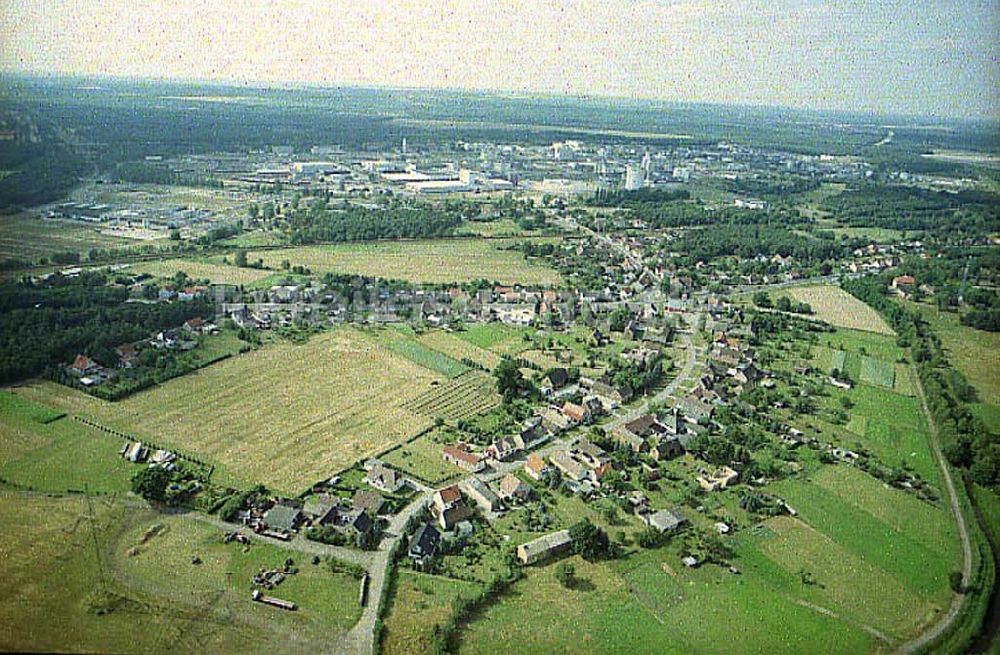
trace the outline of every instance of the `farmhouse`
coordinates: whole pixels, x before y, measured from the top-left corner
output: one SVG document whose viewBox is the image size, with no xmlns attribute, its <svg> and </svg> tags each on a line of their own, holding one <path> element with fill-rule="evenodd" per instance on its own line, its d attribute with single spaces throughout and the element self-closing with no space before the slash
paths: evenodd
<svg viewBox="0 0 1000 655">
<path fill-rule="evenodd" d="M 379 462 L 374 465 L 367 473 L 366 478 L 368 484 L 387 493 L 393 493 L 399 490 L 405 483 L 403 476 L 398 472 L 390 468 Z"/>
<path fill-rule="evenodd" d="M 485 462 L 480 456 L 470 452 L 466 444 L 460 443 L 458 444 L 445 446 L 442 451 L 443 459 L 464 469 L 465 470 L 473 473 L 482 471 L 485 467 Z"/>
<path fill-rule="evenodd" d="M 267 529 L 288 533 L 294 531 L 302 521 L 303 516 L 301 511 L 297 508 L 280 504 L 276 504 L 263 515 L 262 520 Z"/>
<path fill-rule="evenodd" d="M 527 475 L 536 480 L 540 480 L 549 469 L 543 458 L 536 454 L 534 452 L 528 456 L 524 469 Z"/>
<path fill-rule="evenodd" d="M 552 557 L 570 552 L 572 542 L 568 530 L 560 530 L 528 542 L 517 547 L 517 558 L 525 565 L 530 565 Z"/>
</svg>

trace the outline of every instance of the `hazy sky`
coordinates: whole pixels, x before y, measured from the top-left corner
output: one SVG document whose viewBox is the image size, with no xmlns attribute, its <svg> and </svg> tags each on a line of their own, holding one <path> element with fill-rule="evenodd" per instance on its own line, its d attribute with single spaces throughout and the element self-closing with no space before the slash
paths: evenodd
<svg viewBox="0 0 1000 655">
<path fill-rule="evenodd" d="M 0 0 L 0 68 L 8 70 L 170 78 L 528 91 L 774 105 L 946 116 L 1000 116 L 1000 0 L 916 0 L 819 2 L 804 0 L 669 1 L 591 0 L 561 2 L 478 0 L 305 0 L 266 2 L 251 0 L 127 0 Z"/>
</svg>

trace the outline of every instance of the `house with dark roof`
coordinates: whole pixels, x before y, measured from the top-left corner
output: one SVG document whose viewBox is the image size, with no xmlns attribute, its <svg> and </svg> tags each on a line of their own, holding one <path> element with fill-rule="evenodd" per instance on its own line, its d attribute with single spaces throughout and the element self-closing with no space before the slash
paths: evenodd
<svg viewBox="0 0 1000 655">
<path fill-rule="evenodd" d="M 411 538 L 408 550 L 408 557 L 413 561 L 414 567 L 418 570 L 424 570 L 433 559 L 437 553 L 440 542 L 441 536 L 440 532 L 432 525 L 428 524 L 423 524 L 417 530 Z"/>
<path fill-rule="evenodd" d="M 302 510 L 303 515 L 315 525 L 323 525 L 336 522 L 340 507 L 339 499 L 335 496 L 328 494 L 316 494 L 306 499 Z"/>
</svg>

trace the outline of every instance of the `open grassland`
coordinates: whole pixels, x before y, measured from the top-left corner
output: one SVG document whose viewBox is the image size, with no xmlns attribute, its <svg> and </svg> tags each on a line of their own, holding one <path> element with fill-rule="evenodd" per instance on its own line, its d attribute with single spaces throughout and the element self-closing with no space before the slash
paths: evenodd
<svg viewBox="0 0 1000 655">
<path fill-rule="evenodd" d="M 67 417 L 58 418 L 62 413 L 31 402 L 5 391 L 0 391 L 0 478 L 19 487 L 50 492 L 81 491 L 85 489 L 95 493 L 123 492 L 129 490 L 131 477 L 137 469 L 119 456 L 118 451 L 123 442 L 119 439 Z"/>
<path fill-rule="evenodd" d="M 461 282 L 482 279 L 509 284 L 519 283 L 529 285 L 555 285 L 559 283 L 559 274 L 546 266 L 527 261 L 521 253 L 500 249 L 513 242 L 504 240 L 471 238 L 416 241 L 400 241 L 299 247 L 250 253 L 250 259 L 263 258 L 265 265 L 277 269 L 283 260 L 288 260 L 293 266 L 302 265 L 319 274 L 329 272 L 347 274 L 355 274 L 425 283 Z"/>
<path fill-rule="evenodd" d="M 191 279 L 206 279 L 214 283 L 240 285 L 249 285 L 272 274 L 271 271 L 186 259 L 165 259 L 132 265 L 127 271 L 138 273 L 144 273 L 159 277 L 172 277 L 179 271 L 184 271 Z"/>
<path fill-rule="evenodd" d="M 388 342 L 388 347 L 391 351 L 417 364 L 449 378 L 454 378 L 470 370 L 465 364 L 419 342 L 414 340 L 404 338 Z"/>
<path fill-rule="evenodd" d="M 893 389 L 895 385 L 895 369 L 894 365 L 865 355 L 861 360 L 859 377 L 859 381 L 889 389 Z"/>
<path fill-rule="evenodd" d="M 485 237 L 503 237 L 528 236 L 537 234 L 537 232 L 532 230 L 525 230 L 518 225 L 513 219 L 505 218 L 499 220 L 487 221 L 472 221 L 462 224 L 455 233 L 463 236 L 467 235 Z"/>
<path fill-rule="evenodd" d="M 817 286 L 796 287 L 789 289 L 789 294 L 797 301 L 808 303 L 812 308 L 816 317 L 835 326 L 884 334 L 893 334 L 891 329 L 875 310 L 838 287 L 825 285 Z"/>
<path fill-rule="evenodd" d="M 355 330 L 343 329 L 315 336 L 303 345 L 280 343 L 227 360 L 111 404 L 52 383 L 41 382 L 16 389 L 18 394 L 161 444 L 171 446 L 216 464 L 226 480 L 241 484 L 261 482 L 284 492 L 296 492 L 364 457 L 380 451 L 430 426 L 431 420 L 401 407 L 441 379 L 426 369 L 396 355 Z"/>
<path fill-rule="evenodd" d="M 134 245 L 135 241 L 101 234 L 96 227 L 74 221 L 42 219 L 24 214 L 9 215 L 0 216 L 0 259 L 36 260 L 41 257 L 51 255 L 58 252 L 72 252 L 85 255 L 91 248 L 106 249 Z"/>
<path fill-rule="evenodd" d="M 771 488 L 797 510 L 799 518 L 832 539 L 856 558 L 860 558 L 879 567 L 894 577 L 915 593 L 937 601 L 940 607 L 946 606 L 949 596 L 948 575 L 958 564 L 957 548 L 946 555 L 939 549 L 925 545 L 927 537 L 912 537 L 909 526 L 895 527 L 862 508 L 855 499 L 848 499 L 838 495 L 843 489 L 834 492 L 802 480 L 784 480 Z M 946 536 L 952 528 L 947 514 L 942 512 L 934 526 Z"/>
<path fill-rule="evenodd" d="M 464 359 L 470 360 L 490 370 L 494 368 L 500 361 L 500 356 L 488 350 L 479 347 L 455 335 L 438 330 L 434 330 L 421 335 L 417 340 L 422 344 L 460 361 Z"/>
<path fill-rule="evenodd" d="M 291 598 L 303 605 L 302 612 L 284 612 L 250 603 L 248 572 L 260 564 L 278 564 L 291 554 L 274 547 L 254 544 L 245 554 L 235 545 L 224 546 L 219 531 L 183 520 L 125 508 L 107 499 L 94 500 L 91 520 L 87 500 L 78 496 L 60 498 L 6 492 L 0 493 L 0 573 L 5 581 L 0 590 L 0 651 L 176 653 L 179 647 L 190 653 L 315 652 L 333 641 L 330 630 L 346 629 L 358 614 L 357 585 L 353 578 L 301 563 L 301 577 L 274 594 Z M 142 544 L 142 535 L 156 523 L 166 530 Z M 191 564 L 194 553 L 203 558 L 200 565 Z M 133 546 L 138 554 L 128 555 Z"/>
<path fill-rule="evenodd" d="M 401 445 L 380 457 L 384 463 L 414 476 L 432 485 L 436 486 L 465 473 L 442 458 L 442 448 L 441 431 L 435 430 L 416 439 Z"/>
<path fill-rule="evenodd" d="M 772 533 L 766 538 L 757 540 L 755 545 L 770 562 L 781 570 L 780 578 L 798 576 L 800 571 L 809 572 L 816 584 L 799 584 L 800 597 L 814 604 L 834 610 L 838 615 L 876 628 L 885 633 L 900 636 L 908 634 L 915 630 L 932 611 L 926 603 L 920 603 L 903 583 L 873 563 L 849 551 L 828 536 L 795 518 L 782 516 L 767 520 L 764 524 Z"/>
<path fill-rule="evenodd" d="M 930 305 L 913 305 L 919 308 L 925 320 L 929 322 L 934 332 L 941 340 L 946 351 L 949 363 L 962 373 L 975 388 L 981 402 L 993 405 L 1000 405 L 1000 333 L 984 331 L 962 325 L 956 313 L 940 312 Z"/>
<path fill-rule="evenodd" d="M 736 644 L 741 653 L 827 653 L 868 652 L 871 638 L 861 631 L 779 595 L 753 574 L 745 574 L 738 580 L 714 566 L 691 570 L 663 569 L 665 551 L 646 551 L 620 564 L 629 568 L 621 572 L 616 564 L 590 564 L 577 557 L 572 558 L 578 583 L 566 590 L 555 578 L 553 565 L 529 568 L 526 577 L 463 629 L 459 653 L 650 653 L 666 654 L 732 652 Z"/>
<path fill-rule="evenodd" d="M 527 330 L 494 322 L 495 323 L 479 324 L 468 326 L 465 330 L 455 333 L 455 336 L 480 348 L 498 353 L 509 353 L 512 349 L 507 347 L 508 344 L 515 341 L 520 342 L 522 336 Z M 521 350 L 529 346 L 525 343 L 521 346 Z"/>
<path fill-rule="evenodd" d="M 471 595 L 476 588 L 473 583 L 420 573 L 402 568 L 398 574 L 393 595 L 388 607 L 384 625 L 380 652 L 384 655 L 408 655 L 431 652 L 432 639 L 436 628 L 445 624 L 451 613 L 451 602 L 461 594 Z"/>
<path fill-rule="evenodd" d="M 470 371 L 454 379 L 434 386 L 402 405 L 405 409 L 420 415 L 451 422 L 471 417 L 489 410 L 500 404 L 500 397 L 496 391 L 494 379 L 487 374 L 480 371 Z"/>
<path fill-rule="evenodd" d="M 846 394 L 852 402 L 847 429 L 855 438 L 842 445 L 849 447 L 862 445 L 878 456 L 880 460 L 891 466 L 898 466 L 900 462 L 904 462 L 933 484 L 939 485 L 939 471 L 928 445 L 929 432 L 917 399 L 876 387 L 865 385 L 857 385 Z M 822 399 L 831 407 L 836 407 L 834 396 Z"/>
<path fill-rule="evenodd" d="M 326 563 L 312 564 L 309 556 L 266 543 L 256 542 L 247 547 L 234 543 L 225 545 L 220 529 L 183 517 L 168 517 L 149 514 L 127 522 L 127 526 L 112 544 L 112 569 L 116 575 L 131 585 L 165 598 L 183 602 L 184 597 L 218 594 L 229 596 L 234 604 L 242 605 L 249 616 L 280 630 L 300 631 L 318 641 L 324 633 L 348 630 L 361 614 L 358 599 L 359 580 L 345 573 L 332 571 Z M 299 572 L 288 576 L 270 595 L 295 602 L 301 608 L 296 612 L 287 612 L 248 602 L 252 576 L 262 569 L 279 569 L 290 556 Z M 154 537 L 147 537 L 151 528 L 161 526 Z M 199 565 L 191 564 L 195 555 L 202 561 Z"/>
</svg>

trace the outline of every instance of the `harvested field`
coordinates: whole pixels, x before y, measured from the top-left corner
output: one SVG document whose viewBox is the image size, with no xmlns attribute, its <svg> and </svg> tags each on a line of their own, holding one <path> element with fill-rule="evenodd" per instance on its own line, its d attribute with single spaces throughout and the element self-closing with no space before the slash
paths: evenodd
<svg viewBox="0 0 1000 655">
<path fill-rule="evenodd" d="M 894 333 L 887 323 L 880 317 L 876 311 L 838 287 L 825 285 L 823 286 L 797 287 L 789 289 L 789 294 L 797 301 L 808 303 L 812 308 L 816 317 L 835 326 L 890 335 Z"/>
<path fill-rule="evenodd" d="M 8 259 L 29 260 L 34 261 L 41 257 L 63 252 L 85 254 L 92 248 L 106 249 L 135 245 L 135 241 L 100 234 L 96 227 L 75 221 L 59 220 L 46 220 L 25 214 L 16 214 L 7 216 L 0 216 L 0 260 Z"/>
<path fill-rule="evenodd" d="M 241 484 L 260 482 L 286 492 L 296 492 L 362 458 L 429 427 L 431 419 L 402 407 L 425 392 L 439 376 L 394 354 L 356 330 L 344 329 L 319 335 L 302 345 L 281 343 L 230 359 L 111 404 L 52 383 L 42 382 L 16 389 L 17 393 L 157 443 L 169 445 L 218 465 L 225 478 Z"/>
<path fill-rule="evenodd" d="M 146 262 L 132 266 L 128 269 L 130 272 L 145 273 L 158 277 L 171 277 L 179 271 L 184 271 L 191 279 L 206 279 L 218 284 L 249 285 L 272 274 L 272 271 L 239 267 L 185 259 L 166 259 L 150 262 Z"/>
<path fill-rule="evenodd" d="M 352 274 L 429 283 L 461 282 L 484 278 L 506 284 L 551 285 L 559 284 L 559 276 L 555 271 L 543 265 L 527 261 L 520 252 L 501 250 L 509 241 L 498 239 L 468 239 L 380 242 L 300 247 L 249 253 L 250 259 L 263 258 L 265 265 L 277 269 L 283 260 L 289 260 L 292 265 L 303 265 L 319 275 L 328 272 Z"/>
</svg>

